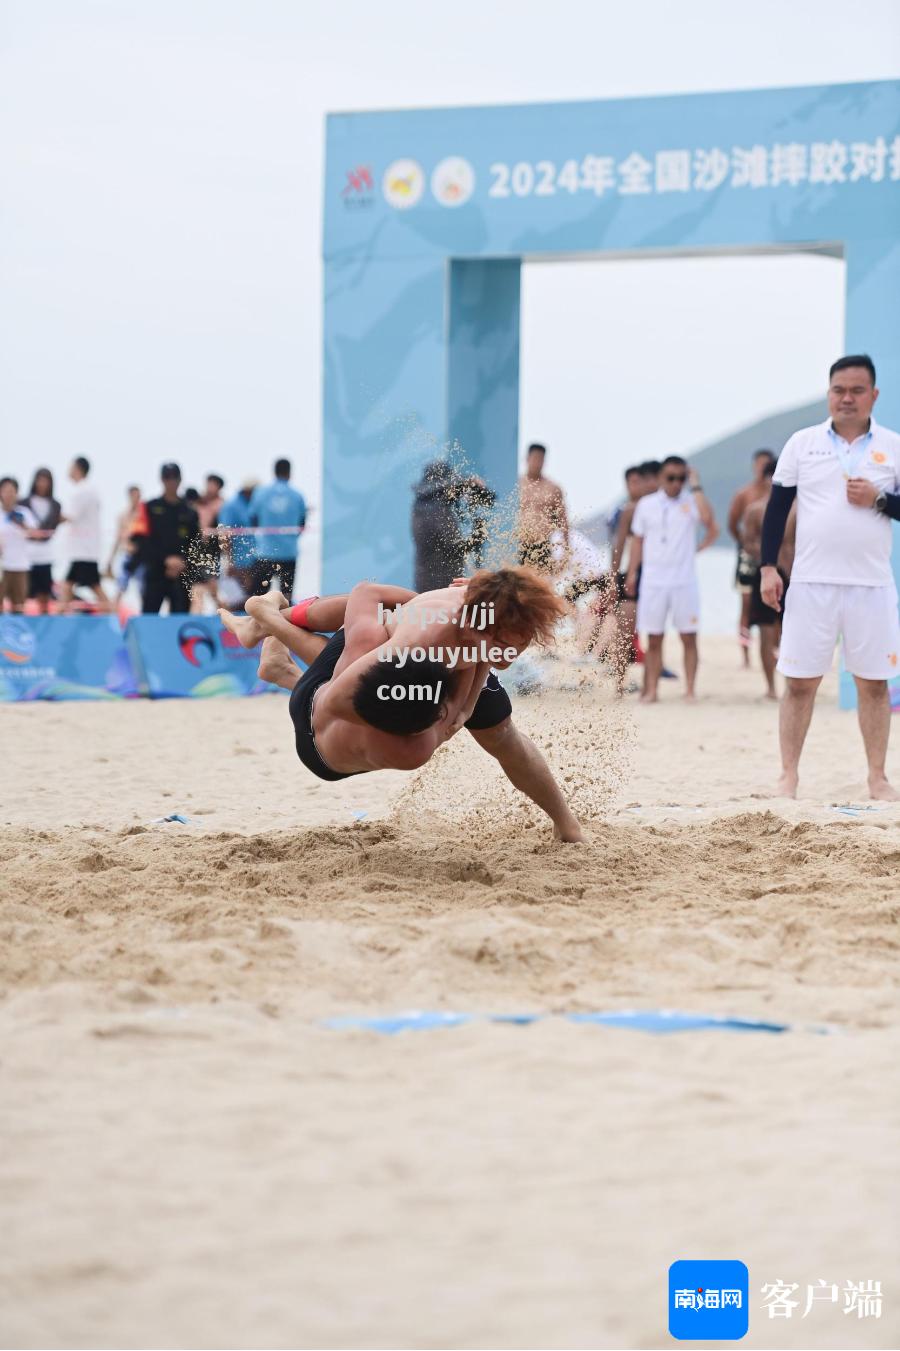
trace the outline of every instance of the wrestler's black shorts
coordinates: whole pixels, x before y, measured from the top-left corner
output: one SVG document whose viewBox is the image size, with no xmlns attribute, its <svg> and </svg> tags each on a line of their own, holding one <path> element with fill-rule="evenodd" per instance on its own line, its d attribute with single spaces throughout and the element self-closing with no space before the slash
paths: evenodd
<svg viewBox="0 0 900 1351">
<path fill-rule="evenodd" d="M 567 601 L 571 604 L 575 604 L 580 598 L 593 592 L 603 590 L 607 583 L 607 575 L 584 575 L 576 577 L 568 586 L 564 594 Z"/>
<path fill-rule="evenodd" d="M 312 728 L 312 703 L 316 690 L 332 678 L 336 664 L 344 649 L 344 631 L 342 627 L 328 641 L 326 645 L 302 675 L 290 695 L 289 710 L 295 728 L 297 753 L 304 765 L 320 778 L 327 781 L 335 781 L 349 777 L 360 771 L 347 773 L 333 770 L 322 758 L 316 746 Z"/>
<path fill-rule="evenodd" d="M 738 553 L 735 577 L 735 585 L 742 594 L 751 594 L 755 578 L 759 572 L 759 566 L 743 549 L 739 548 Z"/>
<path fill-rule="evenodd" d="M 789 584 L 789 577 L 779 567 L 778 571 L 784 585 L 784 589 L 781 600 L 781 614 L 762 600 L 761 591 L 761 570 L 757 570 L 752 583 L 751 596 L 748 622 L 750 627 L 757 626 L 769 626 L 774 624 L 782 618 L 786 594 Z"/>
<path fill-rule="evenodd" d="M 339 772 L 327 765 L 316 747 L 312 726 L 312 702 L 317 689 L 332 678 L 337 663 L 344 649 L 344 631 L 342 627 L 329 639 L 327 644 L 302 675 L 290 695 L 289 710 L 295 729 L 297 754 L 304 765 L 320 778 L 327 781 L 335 781 L 368 771 Z M 472 731 L 486 730 L 495 727 L 511 715 L 512 709 L 508 694 L 501 684 L 495 672 L 491 670 L 470 718 L 464 725 Z"/>
</svg>

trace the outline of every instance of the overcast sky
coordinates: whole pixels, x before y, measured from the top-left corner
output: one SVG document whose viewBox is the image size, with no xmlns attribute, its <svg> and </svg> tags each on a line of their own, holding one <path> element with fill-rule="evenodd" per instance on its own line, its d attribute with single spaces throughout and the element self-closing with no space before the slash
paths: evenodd
<svg viewBox="0 0 900 1351">
<path fill-rule="evenodd" d="M 900 73 L 900 22 L 896 0 L 757 0 L 743 7 L 714 0 L 633 0 L 627 5 L 599 0 L 459 0 L 442 7 L 417 0 L 330 0 L 4 0 L 0 58 L 0 425 L 3 470 L 25 479 L 40 461 L 60 472 L 73 453 L 94 459 L 110 518 L 126 479 L 153 490 L 160 461 L 177 457 L 191 482 L 216 467 L 234 488 L 244 471 L 265 469 L 277 453 L 293 457 L 300 485 L 318 502 L 320 430 L 320 234 L 323 116 L 328 110 L 605 97 L 890 78 Z M 690 448 L 765 413 L 815 396 L 841 335 L 841 264 L 815 258 L 546 265 L 528 268 L 523 299 L 523 439 L 546 439 L 553 472 L 585 512 L 609 497 L 622 464 L 635 455 Z"/>
</svg>

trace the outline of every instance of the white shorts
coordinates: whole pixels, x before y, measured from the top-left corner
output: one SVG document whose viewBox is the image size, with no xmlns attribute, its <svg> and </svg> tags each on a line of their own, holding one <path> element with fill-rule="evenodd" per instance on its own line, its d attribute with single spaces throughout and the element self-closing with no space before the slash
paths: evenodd
<svg viewBox="0 0 900 1351">
<path fill-rule="evenodd" d="M 665 632 L 667 619 L 671 619 L 672 626 L 680 633 L 697 633 L 699 623 L 699 590 L 696 580 L 676 585 L 647 584 L 641 579 L 637 604 L 636 625 L 638 633 L 661 634 Z"/>
<path fill-rule="evenodd" d="M 831 668 L 836 641 L 841 637 L 844 665 L 850 673 L 863 679 L 880 680 L 900 675 L 900 625 L 897 591 L 895 585 L 875 586 L 797 582 L 790 583 L 786 596 L 782 638 L 777 668 L 783 675 L 804 678 L 821 677 Z"/>
</svg>

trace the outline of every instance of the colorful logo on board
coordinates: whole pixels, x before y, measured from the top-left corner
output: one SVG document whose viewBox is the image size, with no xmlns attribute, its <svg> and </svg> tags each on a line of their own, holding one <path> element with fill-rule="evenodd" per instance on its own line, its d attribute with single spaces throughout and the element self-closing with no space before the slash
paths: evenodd
<svg viewBox="0 0 900 1351">
<path fill-rule="evenodd" d="M 209 663 L 216 657 L 216 645 L 206 629 L 198 623 L 187 623 L 180 627 L 178 633 L 178 643 L 181 654 L 191 665 L 198 668 Z"/>
<path fill-rule="evenodd" d="M 471 198 L 475 185 L 475 174 L 472 165 L 465 159 L 458 157 L 449 157 L 442 160 L 435 168 L 431 177 L 431 188 L 433 196 L 443 206 L 452 208 L 461 206 Z"/>
<path fill-rule="evenodd" d="M 384 175 L 382 186 L 385 198 L 390 206 L 400 210 L 412 207 L 421 199 L 424 189 L 425 179 L 422 167 L 413 159 L 398 159 L 390 164 Z"/>
<path fill-rule="evenodd" d="M 35 633 L 25 622 L 11 618 L 2 618 L 0 622 L 0 657 L 9 662 L 19 664 L 27 663 L 33 658 L 35 649 Z"/>
</svg>

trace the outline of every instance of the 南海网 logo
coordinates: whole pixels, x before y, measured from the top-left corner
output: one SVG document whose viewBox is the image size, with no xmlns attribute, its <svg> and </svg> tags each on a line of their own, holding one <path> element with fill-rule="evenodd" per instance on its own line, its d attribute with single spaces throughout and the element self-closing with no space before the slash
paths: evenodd
<svg viewBox="0 0 900 1351">
<path fill-rule="evenodd" d="M 670 1265 L 668 1280 L 668 1330 L 672 1337 L 681 1340 L 739 1340 L 747 1334 L 749 1321 L 749 1278 L 747 1266 L 739 1260 L 678 1260 Z"/>
<path fill-rule="evenodd" d="M 191 665 L 198 668 L 211 662 L 216 654 L 216 647 L 215 643 L 205 627 L 198 623 L 185 623 L 178 630 L 178 643 L 181 654 Z"/>
<path fill-rule="evenodd" d="M 461 206 L 471 198 L 475 185 L 475 174 L 472 165 L 466 160 L 460 157 L 449 157 L 440 161 L 433 171 L 431 178 L 431 188 L 433 196 L 442 205 L 450 208 Z"/>
<path fill-rule="evenodd" d="M 32 629 L 23 621 L 13 618 L 1 618 L 0 623 L 0 657 L 12 663 L 21 664 L 29 662 L 35 654 L 35 635 Z"/>
<path fill-rule="evenodd" d="M 406 209 L 415 205 L 421 198 L 424 188 L 424 173 L 420 165 L 412 159 L 398 159 L 390 164 L 383 177 L 383 192 L 388 204 L 397 209 Z"/>
</svg>

